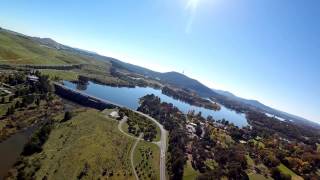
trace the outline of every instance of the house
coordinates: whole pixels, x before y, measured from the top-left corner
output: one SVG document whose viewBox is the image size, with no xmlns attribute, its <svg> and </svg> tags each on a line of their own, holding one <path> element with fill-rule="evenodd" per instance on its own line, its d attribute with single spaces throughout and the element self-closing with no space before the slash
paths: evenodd
<svg viewBox="0 0 320 180">
<path fill-rule="evenodd" d="M 31 82 L 38 82 L 39 80 L 39 78 L 37 76 L 33 75 L 28 75 L 27 78 L 28 81 Z"/>
<path fill-rule="evenodd" d="M 195 127 L 189 124 L 187 124 L 186 127 L 187 131 L 191 134 L 192 134 L 196 132 Z"/>
<path fill-rule="evenodd" d="M 117 118 L 116 119 L 120 117 L 118 112 L 116 111 L 112 111 L 109 116 L 113 118 Z"/>
</svg>

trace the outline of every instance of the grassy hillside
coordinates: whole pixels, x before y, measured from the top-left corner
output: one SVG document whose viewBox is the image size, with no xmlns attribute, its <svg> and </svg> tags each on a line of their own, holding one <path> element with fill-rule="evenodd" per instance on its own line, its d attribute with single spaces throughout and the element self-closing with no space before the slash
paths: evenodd
<svg viewBox="0 0 320 180">
<path fill-rule="evenodd" d="M 281 163 L 278 167 L 278 168 L 282 173 L 287 174 L 291 176 L 292 180 L 303 180 L 303 178 L 299 176 L 291 170 Z"/>
<path fill-rule="evenodd" d="M 27 177 L 34 173 L 35 179 L 41 179 L 45 177 L 48 179 L 97 179 L 101 178 L 118 179 L 134 179 L 132 172 L 130 161 L 130 151 L 134 141 L 118 131 L 117 125 L 117 121 L 108 118 L 103 114 L 98 111 L 92 109 L 88 110 L 87 109 L 80 112 L 69 121 L 56 125 L 43 147 L 43 151 L 39 154 L 35 154 L 29 157 L 25 157 L 24 164 L 27 165 L 23 168 L 19 165 L 22 170 L 19 170 Z"/>
<path fill-rule="evenodd" d="M 193 168 L 190 160 L 189 159 L 185 165 L 184 170 L 183 179 L 188 180 L 192 180 L 196 179 L 196 178 L 199 174 L 199 172 L 195 171 Z"/>
<path fill-rule="evenodd" d="M 159 156 L 160 158 L 160 151 L 158 146 L 156 145 L 148 142 L 140 141 L 134 152 L 134 165 L 136 169 L 138 176 L 141 180 L 146 179 L 157 179 L 161 178 L 159 173 L 160 171 L 159 167 L 160 161 Z"/>
<path fill-rule="evenodd" d="M 95 60 L 89 56 L 81 55 L 63 50 L 55 49 L 57 48 L 47 46 L 40 43 L 33 38 L 9 31 L 0 28 L 0 64 L 44 64 L 49 65 L 72 64 L 78 64 L 82 63 L 86 64 L 90 63 L 91 64 L 101 64 L 101 62 Z"/>
</svg>

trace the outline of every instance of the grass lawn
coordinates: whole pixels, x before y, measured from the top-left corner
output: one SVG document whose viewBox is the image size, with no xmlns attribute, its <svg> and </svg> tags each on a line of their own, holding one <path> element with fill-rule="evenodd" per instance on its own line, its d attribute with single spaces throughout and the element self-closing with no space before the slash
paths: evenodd
<svg viewBox="0 0 320 180">
<path fill-rule="evenodd" d="M 9 101 L 9 96 L 4 97 L 6 98 L 6 103 L 0 103 L 0 117 L 5 115 L 7 112 L 8 108 L 12 106 L 13 104 L 14 106 L 16 102 L 19 101 L 21 102 L 21 98 L 16 98 L 10 102 Z M 0 98 L 2 98 L 1 96 Z"/>
<path fill-rule="evenodd" d="M 141 180 L 146 179 L 160 179 L 160 166 L 159 168 L 160 162 L 160 150 L 158 146 L 152 143 L 148 142 L 140 141 L 135 150 L 134 155 L 134 164 L 138 175 Z"/>
<path fill-rule="evenodd" d="M 47 64 L 55 65 L 66 64 L 70 64 L 87 63 L 93 61 L 87 57 L 74 54 L 68 52 L 46 47 L 39 44 L 27 37 L 23 37 L 18 35 L 16 35 L 0 30 L 0 42 L 2 42 L 0 45 L 0 63 L 7 64 Z"/>
<path fill-rule="evenodd" d="M 112 179 L 134 179 L 132 172 L 130 161 L 130 151 L 133 144 L 134 140 L 127 137 L 117 130 L 117 122 L 108 118 L 102 113 L 96 110 L 90 109 L 85 109 L 70 120 L 56 125 L 52 131 L 47 141 L 44 145 L 41 153 L 27 157 L 28 162 L 33 165 L 29 168 L 25 168 L 26 173 L 32 173 L 32 169 L 38 169 L 35 174 L 35 179 L 41 179 L 46 176 L 49 179 L 76 179 L 82 174 L 83 179 L 103 179 L 107 178 Z"/>
<path fill-rule="evenodd" d="M 63 80 L 77 80 L 78 78 L 78 73 L 73 71 L 57 70 L 40 70 L 41 73 L 47 75 L 49 75 L 50 79 L 54 79 L 52 78 L 57 77 Z"/>
<path fill-rule="evenodd" d="M 255 164 L 252 158 L 248 155 L 244 156 L 246 157 L 247 163 L 249 167 L 253 167 Z"/>
<path fill-rule="evenodd" d="M 199 174 L 198 172 L 194 170 L 191 164 L 191 162 L 192 161 L 188 160 L 184 168 L 184 172 L 183 177 L 184 180 L 192 180 L 196 179 L 196 178 Z"/>
<path fill-rule="evenodd" d="M 156 138 L 154 140 L 155 142 L 160 141 L 161 137 L 161 131 L 159 127 L 157 125 L 156 128 L 157 126 L 156 131 L 157 131 Z"/>
<path fill-rule="evenodd" d="M 12 106 L 11 105 L 11 103 L 3 103 L 5 104 L 0 104 L 0 116 L 2 116 L 6 114 L 8 107 Z"/>
<path fill-rule="evenodd" d="M 248 176 L 249 176 L 249 180 L 271 180 L 273 179 L 269 177 L 267 178 L 264 176 L 260 174 L 249 173 Z"/>
<path fill-rule="evenodd" d="M 278 168 L 282 173 L 286 174 L 291 175 L 292 179 L 293 180 L 303 180 L 303 178 L 299 176 L 291 170 L 281 163 L 278 167 Z"/>
</svg>

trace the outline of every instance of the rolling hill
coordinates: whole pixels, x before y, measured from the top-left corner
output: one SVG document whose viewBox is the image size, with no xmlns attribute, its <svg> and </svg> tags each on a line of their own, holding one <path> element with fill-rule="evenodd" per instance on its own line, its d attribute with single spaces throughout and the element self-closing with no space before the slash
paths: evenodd
<svg viewBox="0 0 320 180">
<path fill-rule="evenodd" d="M 159 80 L 163 83 L 172 85 L 181 88 L 191 90 L 197 92 L 200 96 L 207 97 L 211 97 L 222 100 L 230 100 L 245 107 L 264 112 L 270 113 L 285 119 L 300 123 L 306 123 L 313 126 L 317 124 L 300 117 L 271 108 L 255 100 L 250 100 L 238 97 L 227 91 L 213 90 L 198 81 L 187 76 L 176 72 L 170 72 L 162 73 L 121 61 L 117 59 L 100 55 L 96 53 L 76 48 L 61 44 L 49 38 L 31 37 L 23 34 L 0 28 L 0 64 L 44 64 L 48 65 L 79 64 L 91 64 L 104 67 L 112 66 L 119 69 L 123 69 L 130 72 L 139 74 L 149 78 Z"/>
<path fill-rule="evenodd" d="M 297 123 L 306 124 L 310 125 L 314 127 L 319 127 L 319 124 L 316 123 L 301 117 L 294 115 L 275 109 L 264 104 L 256 100 L 251 100 L 239 97 L 227 91 L 218 90 L 216 89 L 212 89 L 212 90 L 228 99 L 238 102 L 243 103 L 243 104 L 255 109 L 259 111 L 260 111 L 274 115 L 280 117 L 289 121 L 293 121 Z"/>
</svg>

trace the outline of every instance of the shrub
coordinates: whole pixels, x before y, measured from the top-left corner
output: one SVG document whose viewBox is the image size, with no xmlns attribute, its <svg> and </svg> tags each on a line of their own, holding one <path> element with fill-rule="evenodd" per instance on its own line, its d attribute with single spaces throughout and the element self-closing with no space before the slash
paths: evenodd
<svg viewBox="0 0 320 180">
<path fill-rule="evenodd" d="M 65 122 L 71 119 L 72 117 L 72 113 L 70 111 L 66 111 L 64 115 L 64 118 L 62 122 Z"/>
<path fill-rule="evenodd" d="M 49 123 L 47 123 L 38 131 L 33 135 L 31 139 L 25 146 L 23 150 L 22 155 L 27 156 L 29 156 L 35 153 L 38 153 L 42 151 L 42 146 L 46 141 L 48 138 L 52 128 L 52 125 Z"/>
</svg>

